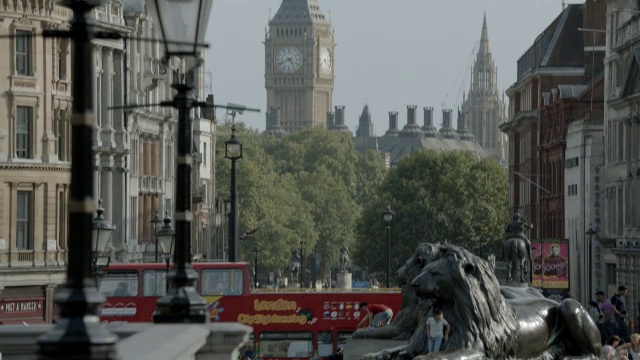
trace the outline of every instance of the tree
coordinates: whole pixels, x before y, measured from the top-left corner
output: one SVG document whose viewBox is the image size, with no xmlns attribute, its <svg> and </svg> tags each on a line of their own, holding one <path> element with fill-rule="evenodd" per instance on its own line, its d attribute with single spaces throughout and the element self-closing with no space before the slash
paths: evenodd
<svg viewBox="0 0 640 360">
<path fill-rule="evenodd" d="M 421 150 L 400 161 L 396 169 L 390 170 L 379 191 L 378 200 L 367 205 L 358 221 L 356 232 L 358 241 L 354 257 L 359 264 L 366 265 L 373 271 L 386 271 L 386 225 L 382 220 L 382 212 L 388 202 L 397 215 L 390 224 L 392 243 L 392 268 L 398 263 L 402 264 L 419 242 L 449 242 L 463 246 L 486 257 L 490 252 L 500 254 L 505 223 L 508 219 L 507 174 L 497 162 L 491 159 L 477 160 L 470 152 L 438 152 L 430 150 Z"/>
</svg>

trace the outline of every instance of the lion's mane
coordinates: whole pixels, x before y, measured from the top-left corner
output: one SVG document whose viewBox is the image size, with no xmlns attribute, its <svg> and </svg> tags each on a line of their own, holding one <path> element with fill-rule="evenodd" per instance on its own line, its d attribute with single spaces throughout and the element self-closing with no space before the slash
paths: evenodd
<svg viewBox="0 0 640 360">
<path fill-rule="evenodd" d="M 500 287 L 491 267 L 487 262 L 461 247 L 447 244 L 440 246 L 439 252 L 429 268 L 435 266 L 442 271 L 451 271 L 452 282 L 448 290 L 450 295 L 450 299 L 439 299 L 435 306 L 442 309 L 453 330 L 451 337 L 446 344 L 446 349 L 461 349 L 482 346 L 487 357 L 495 359 L 504 359 L 513 357 L 516 352 L 517 321 L 514 312 L 506 303 L 500 291 Z"/>
</svg>

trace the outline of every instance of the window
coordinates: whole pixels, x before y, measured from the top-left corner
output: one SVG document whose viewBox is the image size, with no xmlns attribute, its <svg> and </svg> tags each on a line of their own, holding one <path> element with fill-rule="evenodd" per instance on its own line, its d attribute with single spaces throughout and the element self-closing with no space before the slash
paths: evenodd
<svg viewBox="0 0 640 360">
<path fill-rule="evenodd" d="M 17 74 L 21 75 L 32 76 L 32 65 L 31 32 L 29 31 L 18 30 L 16 33 L 16 46 L 15 50 L 16 58 L 16 70 Z"/>
<path fill-rule="evenodd" d="M 126 272 L 103 273 L 100 277 L 98 286 L 100 293 L 107 297 L 136 297 L 138 294 L 138 273 L 134 271 L 130 271 Z"/>
<path fill-rule="evenodd" d="M 607 284 L 612 285 L 616 285 L 618 284 L 617 279 L 617 268 L 616 264 L 607 263 L 606 266 L 606 270 Z"/>
<path fill-rule="evenodd" d="M 327 357 L 333 354 L 333 338 L 331 332 L 319 332 L 318 335 L 317 343 L 318 355 L 321 357 Z"/>
<path fill-rule="evenodd" d="M 16 247 L 21 250 L 33 250 L 32 231 L 32 193 L 29 191 L 17 191 L 17 204 L 16 227 Z"/>
<path fill-rule="evenodd" d="M 243 280 L 243 271 L 240 269 L 204 269 L 201 274 L 201 282 L 202 286 L 201 291 L 201 295 L 215 295 L 238 296 L 243 294 L 244 281 Z"/>
<path fill-rule="evenodd" d="M 66 112 L 62 111 L 58 111 L 55 128 L 57 144 L 57 149 L 58 159 L 61 161 L 66 161 L 70 160 L 67 155 L 67 129 Z"/>
<path fill-rule="evenodd" d="M 166 271 L 162 270 L 145 270 L 143 273 L 143 296 L 150 296 L 157 297 L 165 295 L 166 291 Z"/>
<path fill-rule="evenodd" d="M 67 56 L 68 52 L 67 49 L 69 43 L 67 39 L 61 39 L 59 44 L 58 55 L 58 80 L 67 80 Z"/>
<path fill-rule="evenodd" d="M 17 106 L 16 113 L 16 156 L 19 158 L 32 158 L 32 143 L 31 139 L 32 125 L 32 107 Z"/>
<path fill-rule="evenodd" d="M 202 150 L 203 158 L 203 163 L 206 167 L 207 163 L 207 143 L 205 142 Z"/>
<path fill-rule="evenodd" d="M 261 355 L 265 358 L 310 358 L 313 354 L 313 347 L 312 343 L 313 339 L 313 332 L 266 332 L 260 334 L 260 343 Z"/>
</svg>

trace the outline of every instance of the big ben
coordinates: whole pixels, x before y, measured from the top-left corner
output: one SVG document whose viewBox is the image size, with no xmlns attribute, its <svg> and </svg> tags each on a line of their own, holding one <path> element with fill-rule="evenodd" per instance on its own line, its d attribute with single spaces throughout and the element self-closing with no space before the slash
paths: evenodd
<svg viewBox="0 0 640 360">
<path fill-rule="evenodd" d="M 265 40 L 265 84 L 267 92 L 267 108 L 278 107 L 279 123 L 288 132 L 294 132 L 313 126 L 326 126 L 327 113 L 332 110 L 332 94 L 334 86 L 334 55 L 335 43 L 331 23 L 322 12 L 317 0 L 283 0 L 277 13 L 270 21 Z"/>
</svg>

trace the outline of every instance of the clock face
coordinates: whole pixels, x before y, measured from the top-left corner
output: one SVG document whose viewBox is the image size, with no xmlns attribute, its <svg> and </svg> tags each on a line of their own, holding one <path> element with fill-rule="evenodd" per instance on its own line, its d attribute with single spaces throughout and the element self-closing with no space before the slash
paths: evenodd
<svg viewBox="0 0 640 360">
<path fill-rule="evenodd" d="M 320 56 L 320 69 L 322 73 L 326 74 L 330 73 L 332 67 L 331 58 L 331 52 L 328 48 L 324 47 L 321 51 Z"/>
<path fill-rule="evenodd" d="M 278 70 L 284 73 L 294 73 L 298 71 L 302 67 L 303 61 L 303 54 L 301 49 L 297 47 L 281 47 L 277 52 L 275 56 L 275 65 Z"/>
</svg>

